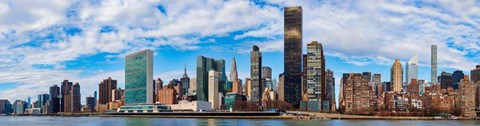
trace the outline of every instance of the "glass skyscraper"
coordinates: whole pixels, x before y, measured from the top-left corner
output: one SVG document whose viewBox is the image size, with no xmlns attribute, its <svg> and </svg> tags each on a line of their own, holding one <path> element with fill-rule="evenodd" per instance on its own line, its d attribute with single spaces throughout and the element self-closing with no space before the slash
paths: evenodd
<svg viewBox="0 0 480 126">
<path fill-rule="evenodd" d="M 411 79 L 418 79 L 418 56 L 416 55 L 410 59 L 406 64 L 406 79 L 407 85 L 411 83 Z"/>
<path fill-rule="evenodd" d="M 139 104 L 143 103 L 152 104 L 153 102 L 153 74 L 153 50 L 144 50 L 142 51 L 126 55 L 125 60 L 125 104 L 128 105 Z"/>
<path fill-rule="evenodd" d="M 224 96 L 226 92 L 225 93 L 225 87 L 226 80 L 225 65 L 225 60 L 222 59 L 218 60 L 214 60 L 213 58 L 209 58 L 202 56 L 198 56 L 197 59 L 196 70 L 197 76 L 196 81 L 197 89 L 196 93 L 197 97 L 197 100 L 202 101 L 208 101 L 209 96 L 208 92 L 208 75 L 210 70 L 213 70 L 219 73 L 219 77 L 218 92 L 222 93 Z"/>
<path fill-rule="evenodd" d="M 284 100 L 291 103 L 296 107 L 299 107 L 300 102 L 301 98 L 301 93 L 302 77 L 301 79 L 302 73 L 302 6 L 297 6 L 295 7 L 286 7 L 284 10 Z"/>
</svg>

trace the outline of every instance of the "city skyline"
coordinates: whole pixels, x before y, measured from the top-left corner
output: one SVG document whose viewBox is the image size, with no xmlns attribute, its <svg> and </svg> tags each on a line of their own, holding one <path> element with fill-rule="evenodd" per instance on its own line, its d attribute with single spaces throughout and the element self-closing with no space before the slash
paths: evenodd
<svg viewBox="0 0 480 126">
<path fill-rule="evenodd" d="M 124 4 L 131 5 L 129 2 L 121 3 L 107 1 L 106 3 L 67 3 L 52 5 L 60 7 L 49 11 L 56 12 L 49 15 L 35 17 L 35 13 L 21 11 L 14 7 L 23 5 L 12 1 L 1 1 L 0 7 L 6 6 L 8 10 L 0 10 L 0 18 L 10 20 L 0 21 L 1 32 L 0 41 L 6 43 L 1 47 L 0 76 L 0 94 L 11 101 L 18 99 L 26 100 L 29 95 L 34 102 L 36 95 L 48 92 L 48 87 L 67 79 L 82 86 L 82 104 L 84 97 L 92 96 L 100 81 L 109 77 L 118 80 L 119 87 L 125 88 L 123 63 L 125 54 L 148 48 L 154 50 L 154 70 L 153 78 L 161 78 L 167 82 L 174 78 L 181 79 L 185 64 L 189 77 L 195 77 L 195 58 L 200 55 L 227 61 L 225 68 L 229 76 L 230 60 L 235 56 L 239 74 L 238 78 L 242 80 L 249 76 L 250 56 L 249 52 L 254 44 L 258 45 L 262 53 L 263 65 L 272 67 L 272 76 L 278 80 L 278 76 L 283 70 L 283 46 L 283 6 L 303 6 L 303 55 L 306 51 L 306 44 L 312 41 L 318 41 L 323 44 L 325 52 L 326 69 L 331 69 L 337 78 L 341 78 L 342 73 L 361 72 L 366 71 L 383 74 L 382 81 L 390 80 L 389 75 L 393 59 L 398 58 L 404 63 L 415 54 L 419 53 L 419 62 L 418 79 L 430 80 L 430 44 L 438 44 L 438 73 L 445 71 L 451 73 L 457 69 L 463 70 L 467 76 L 478 60 L 474 56 L 478 54 L 475 35 L 479 33 L 477 21 L 466 21 L 464 25 L 454 21 L 443 23 L 436 20 L 424 23 L 406 23 L 411 17 L 391 14 L 386 16 L 390 21 L 374 18 L 366 20 L 374 14 L 393 13 L 419 15 L 428 10 L 415 7 L 416 3 L 379 3 L 388 6 L 382 8 L 378 5 L 371 5 L 373 8 L 363 10 L 374 12 L 361 18 L 362 12 L 352 11 L 345 7 L 348 3 L 341 3 L 337 5 L 332 2 L 319 3 L 311 1 L 290 3 L 280 3 L 270 2 L 249 4 L 249 1 L 214 3 L 185 3 L 192 6 L 189 11 L 183 13 L 176 9 L 175 3 L 138 3 L 148 9 L 132 18 L 143 18 L 167 22 L 164 27 L 158 28 L 160 24 L 135 20 L 118 21 L 123 15 L 119 13 L 111 15 L 104 13 L 93 14 L 92 11 L 105 9 L 106 11 Z M 227 9 L 237 4 L 240 10 L 249 10 L 238 15 L 228 15 L 239 19 L 224 21 L 214 16 L 237 11 Z M 208 19 L 212 17 L 217 21 L 209 25 L 183 25 L 180 20 Z M 425 31 L 403 28 L 409 26 L 421 29 L 439 22 L 434 27 L 443 34 L 435 34 Z M 357 32 L 363 29 L 375 33 L 386 32 L 385 37 Z M 195 9 L 205 11 L 214 15 L 192 15 Z M 28 20 L 23 20 L 14 16 L 11 12 L 27 15 Z M 375 26 L 391 25 L 402 33 Z M 357 3 L 351 6 L 358 9 L 371 1 Z M 394 9 L 395 6 L 413 9 L 406 12 Z M 33 11 L 45 7 L 50 10 L 55 7 L 40 6 L 39 8 L 27 8 Z M 14 23 L 15 19 L 30 25 L 24 26 Z M 458 29 L 443 28 L 444 25 L 463 27 Z M 449 18 L 457 19 L 454 9 L 451 15 L 447 14 Z M 234 28 L 218 28 L 222 25 L 238 26 Z M 336 79 L 335 89 L 338 95 L 339 79 Z M 35 21 L 47 20 L 37 27 Z M 453 30 L 465 30 L 451 34 L 446 34 Z M 12 95 L 12 92 L 25 91 L 25 93 Z M 433 7 L 427 4 L 419 2 L 420 6 Z M 124 11 L 137 8 L 129 5 Z M 160 18 L 165 18 L 175 20 L 171 23 Z M 333 15 L 347 15 L 345 19 Z M 365 23 L 352 23 L 357 19 Z M 132 29 L 127 28 L 129 23 L 133 23 Z M 141 31 L 143 27 L 154 30 Z M 422 35 L 433 35 L 433 37 L 422 37 Z M 258 21 L 249 21 L 258 17 Z M 462 28 L 469 25 L 474 28 Z M 434 11 L 432 16 L 440 12 Z M 145 37 L 139 40 L 135 37 Z M 320 8 L 313 8 L 320 4 Z M 429 19 L 428 16 L 420 19 Z M 380 11 L 382 9 L 392 12 Z M 389 39 L 395 41 L 388 43 Z M 218 10 L 212 9 L 219 6 Z M 125 37 L 126 34 L 133 34 Z M 140 35 L 144 33 L 148 36 Z"/>
</svg>

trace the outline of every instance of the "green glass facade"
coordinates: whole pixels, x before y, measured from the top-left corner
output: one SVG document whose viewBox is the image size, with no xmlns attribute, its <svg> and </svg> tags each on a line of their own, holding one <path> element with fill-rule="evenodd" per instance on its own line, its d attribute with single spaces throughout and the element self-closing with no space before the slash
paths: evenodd
<svg viewBox="0 0 480 126">
<path fill-rule="evenodd" d="M 208 101 L 208 71 L 212 69 L 218 72 L 219 72 L 220 77 L 219 78 L 219 85 L 218 87 L 220 92 L 225 96 L 226 91 L 225 88 L 226 81 L 225 66 L 225 60 L 221 59 L 222 60 L 216 60 L 202 56 L 198 56 L 197 58 L 197 62 L 196 66 L 197 66 L 196 70 L 197 76 L 197 89 L 196 93 L 197 97 L 197 100 L 202 101 Z"/>
<path fill-rule="evenodd" d="M 153 80 L 153 66 L 153 51 L 149 50 L 146 50 L 127 55 L 125 59 L 125 104 L 129 105 L 136 104 L 149 103 L 153 103 Z"/>
</svg>

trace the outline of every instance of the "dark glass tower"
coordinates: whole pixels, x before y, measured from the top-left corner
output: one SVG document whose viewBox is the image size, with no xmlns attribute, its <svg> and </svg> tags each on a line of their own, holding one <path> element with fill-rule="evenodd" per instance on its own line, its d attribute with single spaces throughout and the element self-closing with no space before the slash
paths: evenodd
<svg viewBox="0 0 480 126">
<path fill-rule="evenodd" d="M 262 55 L 260 51 L 259 50 L 258 46 L 254 45 L 252 50 L 251 53 L 251 93 L 250 100 L 254 102 L 261 101 L 262 97 L 262 88 L 263 90 L 262 81 Z"/>
<path fill-rule="evenodd" d="M 226 82 L 225 65 L 225 60 L 222 59 L 218 60 L 214 60 L 213 58 L 209 58 L 202 56 L 198 56 L 197 59 L 197 69 L 196 67 L 197 75 L 197 89 L 196 93 L 197 97 L 197 100 L 202 101 L 208 101 L 208 72 L 211 70 L 217 71 L 219 74 L 219 87 L 218 85 L 219 90 L 218 91 L 223 93 L 225 96 L 225 91 L 224 87 Z"/>
<path fill-rule="evenodd" d="M 57 86 L 59 85 L 54 85 L 49 88 L 50 97 L 50 101 L 49 112 L 54 113 L 55 113 L 59 112 L 60 102 L 59 96 L 60 94 L 60 87 Z"/>
<path fill-rule="evenodd" d="M 61 84 L 61 96 L 59 100 L 60 100 L 60 105 L 59 112 L 64 112 L 67 110 L 64 108 L 69 108 L 66 106 L 71 104 L 69 104 L 70 100 L 69 95 L 72 87 L 73 85 L 73 83 L 68 81 L 69 80 L 64 80 Z"/>
<path fill-rule="evenodd" d="M 101 82 L 99 84 L 99 99 L 98 103 L 101 104 L 109 104 L 107 103 L 112 102 L 112 90 L 117 88 L 117 80 L 113 80 L 110 76 L 109 78 L 105 79 Z"/>
<path fill-rule="evenodd" d="M 295 7 L 286 7 L 284 10 L 284 95 L 285 101 L 292 103 L 297 109 L 299 107 L 299 103 L 301 99 L 301 92 L 302 60 L 302 9 L 299 5 Z"/>
</svg>

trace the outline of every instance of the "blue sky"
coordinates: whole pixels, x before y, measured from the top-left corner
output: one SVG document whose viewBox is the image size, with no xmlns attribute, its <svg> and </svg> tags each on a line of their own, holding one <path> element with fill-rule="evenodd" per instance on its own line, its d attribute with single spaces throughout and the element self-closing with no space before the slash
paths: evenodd
<svg viewBox="0 0 480 126">
<path fill-rule="evenodd" d="M 82 97 L 91 96 L 97 88 L 100 81 L 109 77 L 119 80 L 119 86 L 124 87 L 124 56 L 129 53 L 145 49 L 155 50 L 154 77 L 169 80 L 182 77 L 184 64 L 190 77 L 195 77 L 195 58 L 200 55 L 220 59 L 225 59 L 227 64 L 226 69 L 229 73 L 232 58 L 236 56 L 239 75 L 242 79 L 249 76 L 249 52 L 253 45 L 258 45 L 263 55 L 263 65 L 272 67 L 275 79 L 283 70 L 283 7 L 288 6 L 303 6 L 303 36 L 304 54 L 306 44 L 312 41 L 318 41 L 323 44 L 326 56 L 326 67 L 334 71 L 337 83 L 337 94 L 339 79 L 342 73 L 367 71 L 382 74 L 382 81 L 389 81 L 390 68 L 395 58 L 399 58 L 404 66 L 408 59 L 418 54 L 420 64 L 418 78 L 430 81 L 430 45 L 434 44 L 438 45 L 438 74 L 442 71 L 452 72 L 457 69 L 462 70 L 467 74 L 479 63 L 480 37 L 480 2 L 475 0 L 453 1 L 332 1 L 296 0 L 288 1 L 270 0 L 234 1 L 212 0 L 163 1 L 105 0 L 78 0 L 47 2 L 40 0 L 0 0 L 0 99 L 20 99 L 24 100 L 30 95 L 34 101 L 39 93 L 48 93 L 48 87 L 54 84 L 58 84 L 65 79 L 81 83 Z"/>
</svg>

